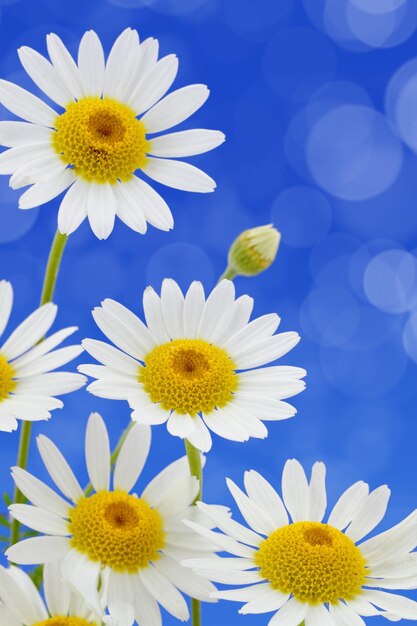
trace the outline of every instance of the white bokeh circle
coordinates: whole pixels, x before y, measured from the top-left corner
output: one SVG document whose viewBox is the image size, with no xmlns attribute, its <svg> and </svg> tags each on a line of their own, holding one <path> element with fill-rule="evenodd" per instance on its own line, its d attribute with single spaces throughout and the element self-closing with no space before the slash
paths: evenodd
<svg viewBox="0 0 417 626">
<path fill-rule="evenodd" d="M 392 131 L 385 117 L 374 109 L 360 105 L 343 105 L 330 110 L 321 117 L 311 129 L 306 146 L 306 153 L 310 171 L 317 184 L 338 198 L 353 201 L 359 201 L 379 195 L 393 184 L 400 173 L 403 159 L 402 145 Z"/>
</svg>

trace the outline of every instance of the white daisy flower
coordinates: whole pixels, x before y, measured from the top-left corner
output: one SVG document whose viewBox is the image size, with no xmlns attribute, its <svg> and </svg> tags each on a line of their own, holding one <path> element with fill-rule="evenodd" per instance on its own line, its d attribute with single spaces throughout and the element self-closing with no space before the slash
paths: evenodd
<svg viewBox="0 0 417 626">
<path fill-rule="evenodd" d="M 201 170 L 176 158 L 200 154 L 215 148 L 224 141 L 224 134 L 214 130 L 195 129 L 154 136 L 183 122 L 203 105 L 209 94 L 208 88 L 201 84 L 188 85 L 165 95 L 174 81 L 178 70 L 178 58 L 172 54 L 158 60 L 158 41 L 150 38 L 140 43 L 137 31 L 128 28 L 117 38 L 106 61 L 100 40 L 94 31 L 87 31 L 81 39 L 77 64 L 56 34 L 47 35 L 48 59 L 29 47 L 21 47 L 18 52 L 22 65 L 34 82 L 59 108 L 59 113 L 42 100 L 11 82 L 0 80 L 0 103 L 25 122 L 5 121 L 0 123 L 0 143 L 11 149 L 0 154 L 0 174 L 11 174 L 10 184 L 14 189 L 32 185 L 20 198 L 19 208 L 28 209 L 47 202 L 66 191 L 59 209 L 58 226 L 61 233 L 69 235 L 88 217 L 92 230 L 99 239 L 106 239 L 112 231 L 116 215 L 133 230 L 144 234 L 148 223 L 164 231 L 173 228 L 173 220 L 169 207 L 157 192 L 135 173 L 140 171 L 159 183 L 182 190 L 196 192 L 212 192 L 216 183 Z"/>
<path fill-rule="evenodd" d="M 77 390 L 85 384 L 86 378 L 78 373 L 60 372 L 53 371 L 77 357 L 83 350 L 80 345 L 73 345 L 55 350 L 64 340 L 76 331 L 78 327 L 71 327 L 58 331 L 39 343 L 49 330 L 54 322 L 57 314 L 57 305 L 49 303 L 40 307 L 16 328 L 5 342 L 0 345 L 0 430 L 9 432 L 17 429 L 17 420 L 39 421 L 49 419 L 53 409 L 62 408 L 63 404 L 56 396 Z M 13 304 L 13 290 L 10 283 L 3 280 L 0 284 L 0 338 L 8 324 Z"/>
<path fill-rule="evenodd" d="M 160 298 L 150 286 L 144 291 L 143 304 L 147 326 L 129 310 L 117 302 L 108 299 L 92 312 L 97 325 L 116 347 L 91 339 L 84 340 L 82 344 L 86 351 L 104 365 L 80 365 L 80 371 L 97 379 L 86 389 L 100 397 L 127 400 L 133 409 L 132 418 L 141 424 L 166 424 L 171 434 L 187 439 L 201 451 L 208 451 L 213 443 L 208 428 L 222 437 L 235 441 L 245 441 L 252 437 L 265 438 L 268 432 L 262 420 L 279 420 L 291 417 L 296 413 L 294 408 L 282 400 L 303 391 L 305 384 L 301 379 L 306 373 L 302 368 L 283 366 L 260 367 L 282 357 L 298 343 L 300 337 L 295 331 L 274 335 L 280 321 L 277 314 L 265 315 L 249 322 L 253 306 L 253 299 L 245 295 L 235 299 L 235 289 L 232 281 L 222 280 L 206 300 L 201 283 L 193 281 L 185 297 L 174 280 L 163 280 Z"/>
<path fill-rule="evenodd" d="M 101 615 L 93 614 L 79 594 L 73 591 L 63 579 L 60 573 L 59 563 L 46 563 L 43 572 L 43 582 L 45 603 L 28 574 L 16 567 L 6 568 L 0 567 L 0 626 L 97 626 L 102 624 Z"/>
<path fill-rule="evenodd" d="M 149 427 L 135 424 L 128 434 L 120 450 L 113 472 L 113 489 L 110 489 L 111 459 L 108 434 L 102 418 L 97 414 L 91 414 L 87 425 L 85 447 L 87 471 L 95 493 L 86 495 L 60 451 L 49 439 L 42 435 L 37 438 L 38 449 L 50 476 L 67 500 L 23 469 L 14 466 L 12 473 L 17 486 L 33 505 L 14 504 L 9 507 L 14 519 L 45 535 L 24 540 L 12 546 L 6 553 L 11 562 L 22 564 L 36 564 L 61 560 L 63 576 L 97 612 L 100 606 L 97 589 L 100 580 L 106 591 L 105 603 L 111 616 L 121 626 L 130 626 L 136 618 L 141 626 L 155 626 L 161 623 L 159 604 L 181 621 L 189 618 L 187 603 L 180 591 L 200 600 L 210 601 L 210 594 L 216 589 L 210 582 L 180 565 L 179 560 L 213 553 L 212 546 L 184 525 L 182 520 L 195 518 L 197 510 L 192 504 L 198 490 L 198 481 L 190 475 L 186 456 L 171 464 L 151 481 L 139 497 L 131 493 L 146 461 L 150 447 L 151 433 Z"/>
<path fill-rule="evenodd" d="M 325 523 L 323 519 L 327 504 L 324 463 L 315 463 L 309 483 L 300 462 L 291 459 L 285 465 L 282 478 L 282 499 L 270 484 L 256 471 L 246 472 L 244 477 L 245 493 L 231 480 L 227 481 L 232 495 L 249 528 L 229 518 L 216 507 L 200 503 L 199 507 L 223 533 L 217 533 L 191 521 L 185 523 L 222 549 L 232 554 L 234 558 L 201 558 L 182 562 L 216 582 L 244 586 L 236 589 L 216 592 L 215 597 L 246 603 L 240 610 L 241 614 L 275 612 L 268 626 L 297 626 L 304 620 L 305 626 L 366 626 L 362 616 L 382 615 L 393 621 L 401 619 L 417 620 L 417 602 L 386 590 L 417 589 L 417 552 L 412 552 L 417 544 L 417 510 L 393 528 L 362 542 L 385 516 L 390 491 L 385 485 L 370 492 L 367 484 L 361 481 L 354 484 L 342 494 Z"/>
</svg>

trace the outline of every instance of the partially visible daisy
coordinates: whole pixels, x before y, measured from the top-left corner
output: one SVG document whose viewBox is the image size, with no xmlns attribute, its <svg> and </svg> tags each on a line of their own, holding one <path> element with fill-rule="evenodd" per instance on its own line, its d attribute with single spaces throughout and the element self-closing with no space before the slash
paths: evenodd
<svg viewBox="0 0 417 626">
<path fill-rule="evenodd" d="M 57 308 L 56 304 L 48 303 L 37 309 L 15 329 L 6 341 L 0 345 L 0 430 L 9 432 L 17 429 L 17 419 L 33 421 L 50 419 L 52 410 L 63 407 L 63 403 L 56 396 L 77 390 L 85 384 L 86 378 L 78 373 L 52 371 L 68 363 L 79 355 L 83 350 L 80 345 L 73 345 L 55 350 L 64 340 L 76 331 L 77 327 L 69 327 L 55 333 L 38 343 L 50 329 L 56 318 Z M 13 290 L 10 283 L 3 280 L 0 284 L 0 338 L 7 326 L 13 305 Z"/>
<path fill-rule="evenodd" d="M 210 92 L 205 85 L 195 84 L 180 88 L 166 96 L 177 74 L 179 60 L 172 54 L 158 60 L 158 41 L 150 38 L 140 43 L 137 31 L 127 27 L 116 40 L 106 61 L 100 40 L 94 31 L 87 31 L 80 41 L 77 64 L 56 34 L 47 35 L 48 59 L 29 47 L 21 47 L 18 52 L 22 65 L 34 82 L 58 107 L 58 112 L 36 96 L 12 83 L 0 79 L 0 103 L 25 122 L 0 122 L 0 143 L 11 149 L 0 155 L 0 174 L 11 174 L 10 184 L 14 189 L 32 185 L 20 198 L 19 208 L 28 209 L 43 204 L 66 191 L 58 212 L 58 226 L 61 233 L 70 234 L 88 217 L 92 230 L 99 239 L 106 239 L 112 231 L 116 215 L 131 228 L 140 233 L 146 232 L 147 222 L 162 230 L 173 228 L 173 219 L 169 208 L 160 195 L 135 172 L 141 172 L 157 182 L 182 190 L 196 192 L 212 192 L 216 183 L 197 167 L 176 159 L 207 152 L 224 142 L 224 134 L 215 130 L 195 129 L 160 135 L 188 118 L 203 105 Z"/>
<path fill-rule="evenodd" d="M 79 594 L 73 591 L 63 579 L 60 573 L 59 563 L 48 563 L 44 565 L 43 576 L 43 586 L 45 598 L 45 603 L 28 574 L 16 567 L 4 568 L 0 566 L 0 626 L 98 626 L 102 624 L 101 615 L 93 614 Z"/>
<path fill-rule="evenodd" d="M 187 620 L 189 616 L 187 604 L 180 591 L 198 599 L 208 601 L 215 588 L 210 582 L 180 565 L 179 560 L 213 553 L 211 544 L 188 529 L 181 520 L 196 518 L 196 507 L 191 506 L 198 492 L 198 481 L 190 475 L 186 456 L 171 464 L 151 481 L 139 497 L 132 492 L 148 456 L 151 436 L 149 427 L 135 424 L 123 443 L 114 468 L 112 490 L 110 486 L 111 463 L 108 433 L 101 417 L 92 413 L 87 424 L 85 448 L 87 470 L 95 492 L 87 497 L 61 453 L 49 439 L 41 435 L 37 441 L 40 454 L 52 479 L 69 502 L 25 470 L 15 466 L 12 471 L 16 485 L 34 505 L 14 504 L 10 507 L 11 516 L 45 536 L 26 539 L 12 546 L 6 553 L 10 561 L 21 564 L 47 563 L 61 560 L 63 577 L 80 592 L 91 606 L 99 610 L 98 586 L 100 581 L 106 592 L 105 602 L 112 617 L 122 626 L 130 626 L 136 618 L 141 626 L 153 626 L 160 623 L 159 604 L 180 620 Z"/>
<path fill-rule="evenodd" d="M 366 626 L 363 617 L 381 615 L 395 622 L 400 619 L 417 620 L 417 602 L 389 591 L 417 589 L 417 553 L 413 551 L 417 544 L 417 510 L 391 529 L 367 540 L 363 540 L 385 516 L 390 490 L 384 485 L 370 492 L 367 484 L 360 480 L 343 493 L 325 523 L 323 519 L 326 509 L 325 464 L 315 463 L 309 483 L 302 467 L 295 459 L 285 464 L 282 479 L 282 499 L 271 485 L 256 471 L 246 472 L 244 477 L 245 493 L 228 479 L 228 486 L 244 519 L 250 528 L 230 519 L 216 507 L 200 503 L 199 507 L 223 533 L 217 533 L 190 521 L 185 523 L 223 550 L 232 554 L 233 558 L 203 558 L 184 562 L 215 582 L 246 586 L 214 593 L 215 597 L 246 603 L 239 612 L 243 614 L 276 612 L 269 622 L 269 626 L 297 626 L 304 621 L 305 626 Z"/>
<path fill-rule="evenodd" d="M 170 433 L 188 440 L 202 451 L 208 451 L 212 444 L 209 429 L 224 438 L 236 441 L 245 441 L 252 437 L 265 438 L 268 432 L 262 420 L 279 420 L 289 418 L 296 413 L 295 408 L 282 400 L 303 391 L 305 384 L 301 379 L 307 373 L 302 368 L 286 366 L 260 367 L 274 361 L 289 352 L 300 340 L 296 331 L 274 335 L 281 319 L 275 314 L 265 315 L 249 322 L 254 300 L 245 295 L 235 299 L 235 290 L 232 281 L 222 280 L 206 300 L 202 284 L 193 281 L 185 297 L 174 279 L 165 279 L 162 284 L 161 297 L 149 286 L 144 292 L 143 304 L 147 326 L 133 313 L 117 302 L 107 299 L 92 312 L 98 327 L 117 347 L 90 338 L 81 342 L 86 351 L 104 365 L 81 365 L 80 371 L 97 379 L 87 389 L 99 397 L 128 400 L 133 411 L 131 418 L 142 424 L 161 424 L 166 422 Z"/>
</svg>

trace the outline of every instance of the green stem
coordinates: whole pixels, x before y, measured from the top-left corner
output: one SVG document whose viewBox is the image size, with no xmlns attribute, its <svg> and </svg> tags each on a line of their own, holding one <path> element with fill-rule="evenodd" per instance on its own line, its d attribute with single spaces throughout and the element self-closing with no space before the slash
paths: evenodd
<svg viewBox="0 0 417 626">
<path fill-rule="evenodd" d="M 135 422 L 131 421 L 124 431 L 120 437 L 118 442 L 111 455 L 111 467 L 115 464 L 121 448 L 129 432 L 133 426 Z M 86 486 L 84 490 L 85 497 L 91 495 L 93 488 L 90 481 Z"/>
<path fill-rule="evenodd" d="M 192 622 L 193 626 L 201 626 L 201 602 L 195 599 L 192 599 Z"/>
<path fill-rule="evenodd" d="M 223 273 L 220 277 L 218 281 L 219 282 L 222 280 L 227 279 L 232 280 L 237 276 L 237 272 L 235 270 L 232 266 L 228 265 Z"/>
<path fill-rule="evenodd" d="M 67 236 L 62 234 L 57 231 L 51 247 L 44 278 L 40 303 L 42 306 L 52 300 L 59 269 L 65 246 L 67 240 Z M 30 443 L 32 424 L 30 421 L 23 421 L 21 428 L 18 452 L 17 461 L 18 466 L 25 469 L 27 465 Z M 17 520 L 13 519 L 11 526 L 11 537 L 10 539 L 11 545 L 19 541 L 20 532 L 20 524 Z M 25 497 L 19 489 L 15 486 L 13 503 L 25 503 Z"/>
<path fill-rule="evenodd" d="M 188 459 L 190 470 L 190 474 L 196 477 L 199 482 L 199 490 L 194 501 L 194 503 L 202 500 L 203 482 L 202 467 L 201 460 L 201 456 L 199 450 L 192 445 L 186 438 L 185 441 L 185 447 Z"/>
<path fill-rule="evenodd" d="M 184 441 L 191 475 L 196 477 L 199 482 L 199 489 L 194 501 L 194 503 L 202 500 L 203 483 L 202 484 L 203 479 L 201 457 L 199 450 L 192 445 L 186 438 Z M 201 605 L 200 601 L 193 598 L 192 601 L 192 622 L 193 626 L 201 626 Z"/>
</svg>

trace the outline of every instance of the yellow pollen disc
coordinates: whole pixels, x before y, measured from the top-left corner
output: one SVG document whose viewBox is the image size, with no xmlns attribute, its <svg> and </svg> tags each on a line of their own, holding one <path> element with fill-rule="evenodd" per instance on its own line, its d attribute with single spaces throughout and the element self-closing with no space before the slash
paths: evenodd
<svg viewBox="0 0 417 626">
<path fill-rule="evenodd" d="M 198 339 L 178 339 L 155 347 L 147 356 L 145 360 L 145 367 L 140 370 L 139 379 L 153 402 L 160 403 L 165 410 L 174 410 L 178 413 L 194 415 L 201 412 L 209 413 L 216 407 L 221 407 L 227 404 L 231 399 L 238 386 L 238 378 L 235 372 L 235 364 L 224 350 L 213 345 L 206 341 Z"/>
<path fill-rule="evenodd" d="M 164 535 L 162 518 L 157 510 L 150 507 L 144 500 L 123 491 L 117 491 L 111 492 L 101 491 L 89 497 L 81 498 L 70 514 L 69 529 L 72 535 L 71 541 L 72 547 L 85 554 L 91 559 L 120 572 L 135 572 L 159 558 L 159 551 L 164 547 Z"/>
<path fill-rule="evenodd" d="M 256 562 L 260 569 L 261 575 L 270 581 L 272 587 L 284 593 L 290 593 L 301 602 L 310 604 L 337 603 L 339 599 L 350 600 L 360 593 L 361 588 L 365 581 L 366 571 L 366 563 L 360 550 L 349 537 L 334 527 L 316 522 L 298 522 L 275 530 L 267 539 L 262 542 L 256 556 Z"/>
<path fill-rule="evenodd" d="M 15 373 L 13 368 L 8 362 L 5 357 L 0 354 L 0 402 L 8 397 L 11 392 L 13 391 L 16 385 L 14 378 Z"/>
<path fill-rule="evenodd" d="M 134 111 L 128 106 L 110 98 L 86 97 L 76 102 L 70 103 L 64 113 L 56 118 L 52 142 L 55 150 L 65 163 L 72 166 L 76 174 L 89 182 L 114 184 L 117 180 L 126 181 L 130 179 L 135 171 L 146 164 L 146 152 L 149 144 L 147 140 L 144 126 L 136 117 Z"/>
<path fill-rule="evenodd" d="M 93 623 L 83 618 L 78 617 L 74 616 L 53 616 L 46 620 L 35 623 L 33 626 L 92 626 Z"/>
</svg>

